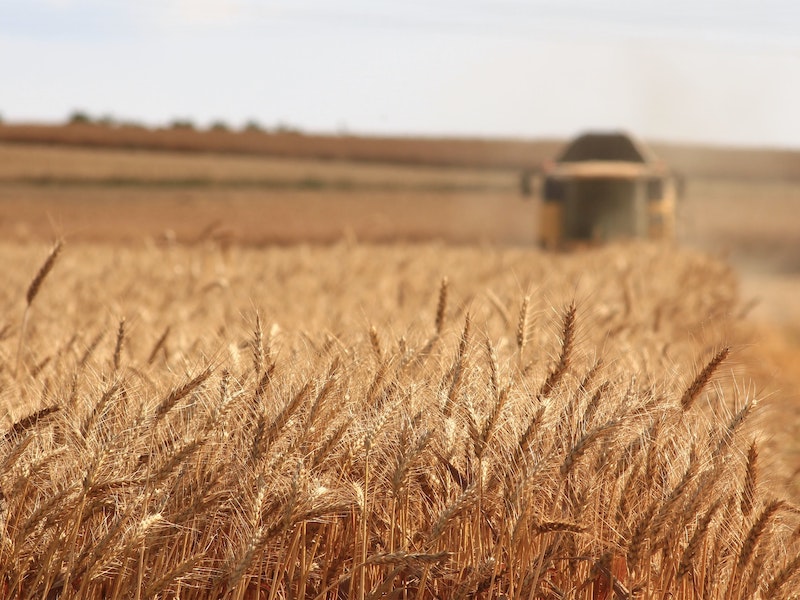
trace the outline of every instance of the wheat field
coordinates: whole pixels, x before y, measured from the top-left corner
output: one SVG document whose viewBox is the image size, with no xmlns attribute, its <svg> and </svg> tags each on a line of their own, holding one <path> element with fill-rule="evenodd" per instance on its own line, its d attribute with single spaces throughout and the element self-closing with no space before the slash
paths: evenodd
<svg viewBox="0 0 800 600">
<path fill-rule="evenodd" d="M 4 598 L 592 598 L 726 599 L 799 597 L 800 513 L 780 485 L 766 439 L 763 401 L 737 357 L 742 306 L 731 269 L 700 254 L 653 244 L 620 245 L 563 256 L 524 249 L 432 244 L 258 247 L 221 246 L 208 239 L 193 246 L 140 244 L 1 245 L 0 258 L 9 268 L 0 295 L 0 405 L 4 407 L 0 480 L 0 595 Z"/>
</svg>

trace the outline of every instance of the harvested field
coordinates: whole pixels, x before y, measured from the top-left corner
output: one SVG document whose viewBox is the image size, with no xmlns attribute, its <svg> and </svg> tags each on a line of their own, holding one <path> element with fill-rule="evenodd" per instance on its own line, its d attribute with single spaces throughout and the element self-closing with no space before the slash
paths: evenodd
<svg viewBox="0 0 800 600">
<path fill-rule="evenodd" d="M 0 124 L 0 142 L 19 144 L 41 144 L 104 149 L 129 149 L 200 153 L 244 154 L 303 159 L 476 168 L 522 169 L 531 167 L 553 157 L 563 147 L 564 140 L 485 139 L 402 137 L 393 138 L 320 135 L 308 135 L 297 132 L 219 131 L 205 131 L 182 128 L 156 129 L 126 126 L 110 127 L 97 124 L 51 125 Z M 753 148 L 733 148 L 659 143 L 652 141 L 652 148 L 673 167 L 688 177 L 748 179 L 763 178 L 787 181 L 800 179 L 800 151 Z"/>
<path fill-rule="evenodd" d="M 730 258 L 749 270 L 767 273 L 800 273 L 800 183 L 765 180 L 738 181 L 727 179 L 699 179 L 690 181 L 686 200 L 681 208 L 684 240 L 708 251 L 724 251 Z"/>
<path fill-rule="evenodd" d="M 0 143 L 0 233 L 5 238 L 49 240 L 55 237 L 112 241 L 158 237 L 169 231 L 184 240 L 192 240 L 211 227 L 229 238 L 249 243 L 330 242 L 349 235 L 365 241 L 430 240 L 534 244 L 536 240 L 537 201 L 523 201 L 518 189 L 520 170 L 398 165 L 228 154 L 159 152 Z M 725 176 L 687 178 L 686 194 L 679 206 L 678 236 L 681 243 L 715 253 L 724 253 L 751 270 L 797 272 L 800 268 L 800 180 L 750 177 L 729 173 Z"/>
<path fill-rule="evenodd" d="M 189 242 L 210 235 L 247 243 L 331 242 L 347 237 L 373 241 L 441 239 L 462 242 L 481 240 L 509 243 L 531 243 L 535 238 L 535 205 L 519 201 L 518 173 L 506 170 L 471 171 L 464 169 L 417 166 L 379 165 L 260 157 L 116 151 L 38 146 L 0 145 L 0 233 L 7 238 L 24 240 L 60 237 L 106 241 L 135 240 L 168 236 Z"/>
<path fill-rule="evenodd" d="M 200 131 L 189 129 L 147 129 L 140 127 L 108 127 L 92 125 L 47 126 L 37 125 L 0 125 L 0 140 L 4 142 L 81 146 L 89 148 L 122 148 L 148 150 L 163 150 L 187 153 L 220 153 L 262 155 L 291 158 L 416 165 L 457 166 L 472 168 L 522 168 L 550 156 L 561 144 L 555 141 L 527 142 L 520 140 L 491 141 L 478 139 L 455 139 L 397 138 L 304 135 L 290 132 L 277 133 L 220 131 Z"/>
<path fill-rule="evenodd" d="M 459 167 L 441 167 L 420 165 L 376 164 L 329 160 L 204 153 L 154 152 L 118 149 L 99 149 L 60 146 L 0 144 L 0 183 L 38 186 L 183 187 L 225 186 L 234 187 L 345 189 L 358 188 L 424 190 L 497 190 L 516 193 L 518 173 L 511 169 L 492 169 L 478 170 Z"/>
<path fill-rule="evenodd" d="M 258 189 L 162 189 L 74 187 L 36 188 L 21 186 L 0 186 L 0 229 L 6 238 L 23 241 L 64 236 L 71 239 L 111 242 L 172 238 L 191 243 L 210 237 L 250 244 L 332 242 L 348 237 L 367 241 L 420 240 L 439 239 L 462 243 L 480 241 L 531 244 L 535 238 L 535 206 L 521 202 L 518 195 L 509 193 L 334 190 L 313 191 L 292 189 L 279 191 Z"/>
<path fill-rule="evenodd" d="M 560 256 L 513 248 L 352 244 L 256 249 L 205 241 L 191 248 L 173 244 L 69 244 L 48 259 L 45 245 L 3 244 L 0 259 L 11 268 L 0 296 L 5 322 L 0 325 L 0 398 L 6 409 L 3 440 L 0 587 L 5 597 L 118 598 L 371 598 L 389 595 L 425 598 L 501 597 L 516 598 L 790 598 L 798 587 L 799 519 L 770 445 L 769 403 L 747 382 L 749 367 L 739 354 L 748 340 L 735 276 L 728 266 L 695 253 L 641 243 Z"/>
</svg>

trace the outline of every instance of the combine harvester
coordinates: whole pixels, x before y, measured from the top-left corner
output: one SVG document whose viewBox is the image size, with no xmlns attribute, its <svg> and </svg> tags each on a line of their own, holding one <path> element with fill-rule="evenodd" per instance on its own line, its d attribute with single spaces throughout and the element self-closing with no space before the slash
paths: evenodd
<svg viewBox="0 0 800 600">
<path fill-rule="evenodd" d="M 556 161 L 545 161 L 537 172 L 542 203 L 540 214 L 540 241 L 545 248 L 563 248 L 627 238 L 672 239 L 675 234 L 675 210 L 680 184 L 678 176 L 673 172 L 647 148 L 624 133 L 587 133 L 578 137 L 569 144 Z M 523 194 L 529 195 L 532 189 L 528 178 L 523 178 Z"/>
</svg>

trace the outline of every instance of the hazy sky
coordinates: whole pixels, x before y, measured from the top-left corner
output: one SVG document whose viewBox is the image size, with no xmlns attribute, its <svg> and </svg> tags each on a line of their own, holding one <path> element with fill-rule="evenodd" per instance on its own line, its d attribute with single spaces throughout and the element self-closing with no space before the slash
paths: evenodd
<svg viewBox="0 0 800 600">
<path fill-rule="evenodd" d="M 7 121 L 62 121 L 75 109 L 153 124 L 189 117 L 201 126 L 219 118 L 237 127 L 252 117 L 268 127 L 281 122 L 316 132 L 331 132 L 532 137 L 570 135 L 586 128 L 624 128 L 651 139 L 800 147 L 800 4 L 795 0 L 627 0 L 283 0 L 0 0 L 0 115 Z"/>
</svg>

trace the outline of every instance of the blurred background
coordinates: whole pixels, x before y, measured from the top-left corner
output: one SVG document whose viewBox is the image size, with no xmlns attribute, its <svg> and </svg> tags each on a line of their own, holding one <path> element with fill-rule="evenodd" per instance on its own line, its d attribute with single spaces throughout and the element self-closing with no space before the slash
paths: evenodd
<svg viewBox="0 0 800 600">
<path fill-rule="evenodd" d="M 322 133 L 545 138 L 569 136 L 585 128 L 624 128 L 644 138 L 667 141 L 795 148 L 800 138 L 800 120 L 792 117 L 800 101 L 800 9 L 790 0 L 633 1 L 625 0 L 443 0 L 398 2 L 339 0 L 3 0 L 0 26 L 3 84 L 3 115 L 10 121 L 59 121 L 74 110 L 153 126 L 184 118 L 205 127 L 220 119 L 235 128 L 252 121 Z"/>
<path fill-rule="evenodd" d="M 4 0 L 0 7 L 0 235 L 9 240 L 49 239 L 217 241 L 259 243 L 330 242 L 344 237 L 370 241 L 427 240 L 534 245 L 540 241 L 541 179 L 534 178 L 530 197 L 521 194 L 521 180 L 557 157 L 568 140 L 585 131 L 624 131 L 641 140 L 680 178 L 675 237 L 679 243 L 726 256 L 742 274 L 743 294 L 760 300 L 755 313 L 780 322 L 800 322 L 795 299 L 800 288 L 800 91 L 800 8 L 791 1 L 451 0 L 392 2 L 357 0 L 116 0 Z"/>
</svg>

